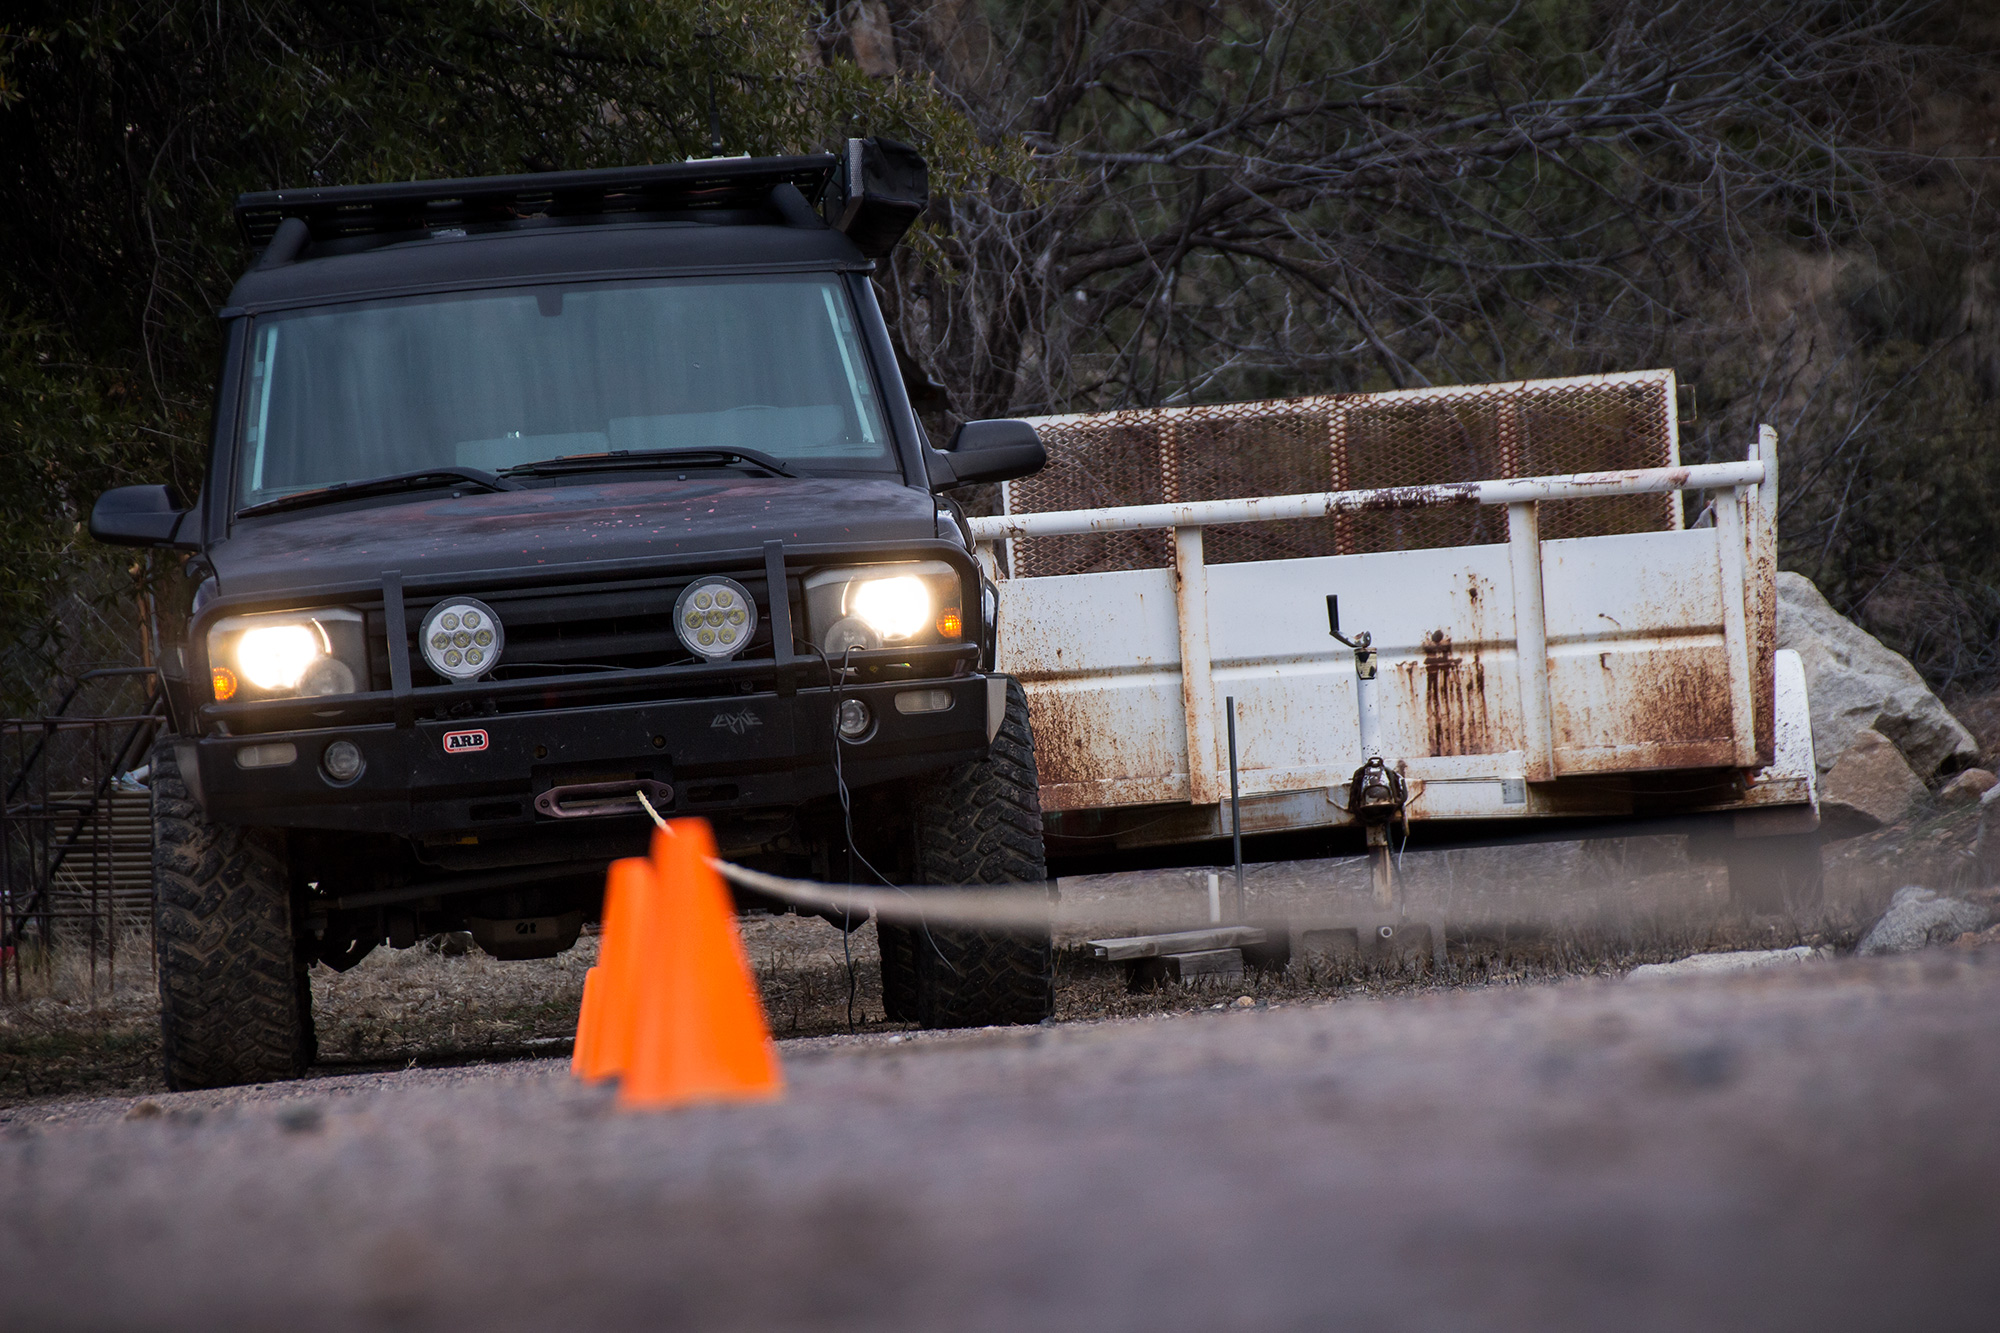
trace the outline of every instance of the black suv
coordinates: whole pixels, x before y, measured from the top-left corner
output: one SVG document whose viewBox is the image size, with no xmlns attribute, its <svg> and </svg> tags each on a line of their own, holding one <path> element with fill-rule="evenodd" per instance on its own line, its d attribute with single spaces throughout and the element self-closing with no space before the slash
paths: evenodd
<svg viewBox="0 0 2000 1333">
<path fill-rule="evenodd" d="M 160 648 L 172 726 L 152 754 L 158 947 L 168 1081 L 187 1088 L 284 1077 L 313 1060 L 309 964 L 350 967 L 371 949 L 463 929 L 501 958 L 544 957 L 568 948 L 598 911 L 607 862 L 644 851 L 651 825 L 640 803 L 712 820 L 724 855 L 777 874 L 932 885 L 1045 881 L 1034 753 L 1020 686 L 993 673 L 996 600 L 946 488 L 1031 474 L 1044 452 L 1025 422 L 968 422 L 944 452 L 927 444 L 868 276 L 927 203 L 925 164 L 902 144 L 853 139 L 840 154 L 248 194 L 235 211 L 260 256 L 231 294 L 209 465 L 201 497 L 184 510 L 162 486 L 123 487 L 100 497 L 90 523 L 98 540 L 186 551 L 187 595 Z M 888 1015 L 940 1027 L 1037 1020 L 1050 1012 L 1053 981 L 1047 934 L 880 925 Z"/>
</svg>

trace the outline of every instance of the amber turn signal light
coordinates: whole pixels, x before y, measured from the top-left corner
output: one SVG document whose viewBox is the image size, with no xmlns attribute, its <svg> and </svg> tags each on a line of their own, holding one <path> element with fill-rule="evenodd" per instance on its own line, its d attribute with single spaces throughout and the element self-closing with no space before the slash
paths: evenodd
<svg viewBox="0 0 2000 1333">
<path fill-rule="evenodd" d="M 218 702 L 228 702 L 238 691 L 238 682 L 236 676 L 230 669 L 220 667 L 212 669 L 212 686 L 214 697 Z"/>
<path fill-rule="evenodd" d="M 943 638 L 958 638 L 962 631 L 962 620 L 957 608 L 947 608 L 936 620 L 936 630 Z"/>
</svg>

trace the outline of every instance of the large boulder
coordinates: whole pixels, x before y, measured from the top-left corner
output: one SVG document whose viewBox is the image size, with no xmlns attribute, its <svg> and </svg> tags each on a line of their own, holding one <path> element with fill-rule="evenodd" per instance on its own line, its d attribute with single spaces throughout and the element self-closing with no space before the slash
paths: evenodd
<svg viewBox="0 0 2000 1333">
<path fill-rule="evenodd" d="M 1892 741 L 1917 777 L 1928 783 L 1940 774 L 1972 765 L 1978 758 L 1977 742 L 1933 693 L 1909 662 L 1834 610 L 1811 581 L 1796 573 L 1782 572 L 1777 575 L 1777 644 L 1800 653 L 1808 690 L 1816 763 L 1822 773 L 1829 773 L 1864 731 L 1872 731 Z"/>
<path fill-rule="evenodd" d="M 1871 728 L 1858 733 L 1821 781 L 1820 804 L 1822 818 L 1829 833 L 1839 837 L 1857 834 L 1898 822 L 1927 791 L 1891 740 Z"/>
</svg>

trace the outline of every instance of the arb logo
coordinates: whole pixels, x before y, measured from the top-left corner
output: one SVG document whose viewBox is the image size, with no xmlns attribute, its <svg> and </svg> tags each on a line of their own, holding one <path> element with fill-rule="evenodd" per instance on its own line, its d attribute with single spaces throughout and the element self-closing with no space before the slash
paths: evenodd
<svg viewBox="0 0 2000 1333">
<path fill-rule="evenodd" d="M 466 753 L 487 750 L 489 742 L 488 732 L 482 729 L 446 732 L 442 738 L 443 748 L 446 754 Z"/>
</svg>

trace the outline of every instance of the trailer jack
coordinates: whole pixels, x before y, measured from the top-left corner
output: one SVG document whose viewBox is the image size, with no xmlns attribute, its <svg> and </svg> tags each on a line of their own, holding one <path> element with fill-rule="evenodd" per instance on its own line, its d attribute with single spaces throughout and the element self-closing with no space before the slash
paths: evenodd
<svg viewBox="0 0 2000 1333">
<path fill-rule="evenodd" d="M 1348 811 L 1363 824 L 1370 862 L 1374 902 L 1379 909 L 1401 906 L 1390 839 L 1391 826 L 1400 822 L 1407 838 L 1407 787 L 1401 774 L 1389 768 L 1380 755 L 1377 691 L 1377 655 L 1370 632 L 1358 631 L 1350 638 L 1340 630 L 1337 595 L 1327 595 L 1327 606 L 1330 635 L 1353 651 L 1356 674 L 1359 735 L 1365 760 L 1350 780 Z"/>
</svg>

